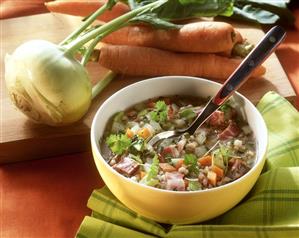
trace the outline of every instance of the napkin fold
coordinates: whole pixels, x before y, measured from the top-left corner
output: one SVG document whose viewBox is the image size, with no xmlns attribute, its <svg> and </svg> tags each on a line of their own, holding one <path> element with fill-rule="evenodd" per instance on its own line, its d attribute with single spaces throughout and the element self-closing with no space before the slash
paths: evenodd
<svg viewBox="0 0 299 238">
<path fill-rule="evenodd" d="M 269 237 L 273 238 L 288 237 L 299 237 L 299 114 L 289 102 L 274 92 L 268 92 L 261 100 L 257 106 L 265 121 L 269 132 L 269 144 L 267 155 L 266 163 L 263 171 L 254 187 L 242 202 L 226 213 L 216 218 L 203 223 L 190 225 L 177 225 L 161 224 L 141 216 L 126 207 L 114 197 L 107 187 L 94 190 L 89 199 L 87 205 L 92 211 L 91 216 L 86 216 L 82 222 L 76 236 L 80 238 L 109 237 L 119 237 L 123 238 L 130 237 L 138 237 L 142 238 L 153 237 L 195 237 L 199 238 L 220 237 L 224 238 L 229 237 Z"/>
</svg>

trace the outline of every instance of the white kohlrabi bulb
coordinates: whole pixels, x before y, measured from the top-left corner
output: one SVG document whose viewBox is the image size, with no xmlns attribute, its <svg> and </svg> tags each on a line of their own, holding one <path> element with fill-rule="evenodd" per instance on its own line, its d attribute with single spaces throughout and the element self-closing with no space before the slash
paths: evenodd
<svg viewBox="0 0 299 238">
<path fill-rule="evenodd" d="M 65 55 L 64 50 L 58 46 L 49 42 L 41 40 L 34 40 L 25 43 L 18 47 L 12 55 L 7 55 L 5 59 L 5 79 L 9 94 L 14 104 L 31 119 L 39 123 L 57 126 L 69 124 L 78 120 L 85 114 L 89 107 L 91 102 L 91 85 L 88 74 L 84 67 L 75 59 L 71 56 Z"/>
</svg>

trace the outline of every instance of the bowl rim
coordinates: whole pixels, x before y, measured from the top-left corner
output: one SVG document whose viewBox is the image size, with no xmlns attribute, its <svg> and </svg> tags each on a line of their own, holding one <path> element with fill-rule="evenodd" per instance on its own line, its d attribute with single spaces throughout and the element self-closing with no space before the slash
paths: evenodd
<svg viewBox="0 0 299 238">
<path fill-rule="evenodd" d="M 212 193 L 219 190 L 227 188 L 234 185 L 251 176 L 260 164 L 264 165 L 266 152 L 268 145 L 268 133 L 266 125 L 264 120 L 260 113 L 250 100 L 237 91 L 233 95 L 240 97 L 248 103 L 250 107 L 257 116 L 266 135 L 264 145 L 265 143 L 265 147 L 259 150 L 259 157 L 256 157 L 256 161 L 253 166 L 246 174 L 235 180 L 229 183 L 219 186 L 202 190 L 192 191 L 175 191 L 157 188 L 136 182 L 122 175 L 113 169 L 106 161 L 102 155 L 98 146 L 98 142 L 96 140 L 96 134 L 95 129 L 98 122 L 98 117 L 100 116 L 100 112 L 108 105 L 113 98 L 117 97 L 119 93 L 121 93 L 139 85 L 151 83 L 152 81 L 163 80 L 167 80 L 175 78 L 177 79 L 184 80 L 189 79 L 202 81 L 220 86 L 223 84 L 206 79 L 198 77 L 184 76 L 176 75 L 178 76 L 164 76 L 148 78 L 131 84 L 117 91 L 107 98 L 98 109 L 92 121 L 91 129 L 90 134 L 91 145 L 93 152 L 98 156 L 93 156 L 94 162 L 98 159 L 102 160 L 108 170 L 121 179 L 134 185 L 139 186 L 144 189 L 148 189 L 157 192 L 161 193 L 183 195 L 190 194 Z M 100 174 L 101 175 L 100 171 L 98 171 Z"/>
</svg>

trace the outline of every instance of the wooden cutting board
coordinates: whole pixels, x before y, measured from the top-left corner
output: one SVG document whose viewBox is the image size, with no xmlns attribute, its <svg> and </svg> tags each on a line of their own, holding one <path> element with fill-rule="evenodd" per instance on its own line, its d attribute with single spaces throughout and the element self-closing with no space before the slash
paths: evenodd
<svg viewBox="0 0 299 238">
<path fill-rule="evenodd" d="M 23 17 L 1 21 L 1 77 L 0 116 L 1 120 L 0 143 L 0 164 L 9 162 L 34 159 L 39 158 L 85 151 L 90 149 L 89 136 L 90 127 L 94 114 L 104 100 L 121 88 L 127 85 L 142 79 L 120 76 L 113 81 L 93 102 L 89 111 L 82 120 L 75 124 L 66 127 L 54 128 L 33 123 L 25 117 L 22 113 L 15 109 L 8 97 L 5 86 L 4 77 L 4 57 L 6 53 L 11 53 L 17 46 L 26 41 L 33 39 L 43 39 L 58 43 L 74 29 L 80 22 L 80 18 L 56 14 L 42 14 L 28 17 Z M 251 80 L 244 85 L 240 91 L 242 93 L 254 103 L 257 103 L 262 96 L 270 90 L 275 91 L 286 98 L 291 101 L 295 98 L 295 94 L 276 56 L 274 54 L 263 64 L 267 67 L 267 72 L 263 79 Z M 250 42 L 255 43 L 264 35 L 263 31 L 255 26 L 243 25 L 238 24 L 236 27 Z M 93 82 L 99 80 L 106 71 L 97 64 L 93 64 L 88 67 Z"/>
</svg>

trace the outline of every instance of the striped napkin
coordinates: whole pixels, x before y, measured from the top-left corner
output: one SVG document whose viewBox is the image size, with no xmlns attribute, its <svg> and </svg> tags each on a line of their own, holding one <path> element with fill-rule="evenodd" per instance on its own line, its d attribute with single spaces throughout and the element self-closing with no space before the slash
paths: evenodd
<svg viewBox="0 0 299 238">
<path fill-rule="evenodd" d="M 261 112 L 269 130 L 269 145 L 265 167 L 255 186 L 241 203 L 226 213 L 216 218 L 204 223 L 189 225 L 175 225 L 161 224 L 149 219 L 143 217 L 130 210 L 120 203 L 106 187 L 94 190 L 86 205 L 92 210 L 91 216 L 86 216 L 83 221 L 77 233 L 77 237 L 82 238 L 104 237 L 106 238 L 119 237 L 123 238 L 130 237 L 138 237 L 142 238 L 151 237 L 190 237 L 205 238 L 220 237 L 224 238 L 229 237 L 269 237 L 274 238 L 289 237 L 299 237 L 299 114 L 289 102 L 274 92 L 269 92 L 262 99 L 257 106 L 258 110 Z"/>
</svg>

